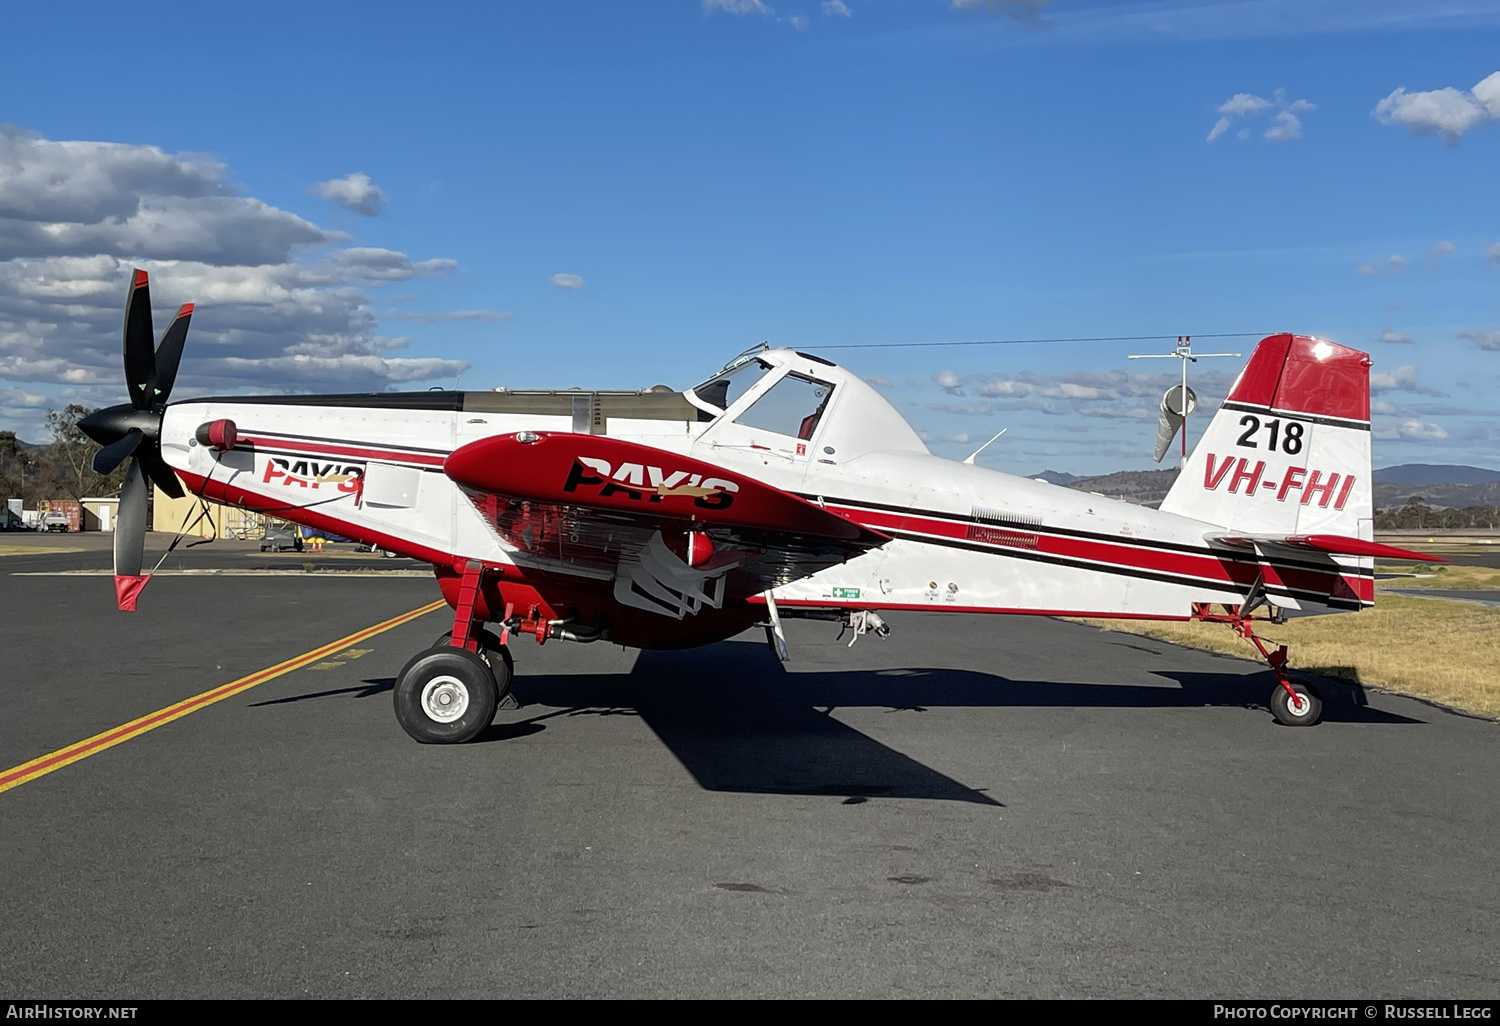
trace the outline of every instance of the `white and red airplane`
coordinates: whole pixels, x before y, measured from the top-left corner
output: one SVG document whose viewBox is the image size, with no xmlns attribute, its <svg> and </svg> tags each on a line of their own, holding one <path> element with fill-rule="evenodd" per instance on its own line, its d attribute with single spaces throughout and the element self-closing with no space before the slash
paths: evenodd
<svg viewBox="0 0 1500 1026">
<path fill-rule="evenodd" d="M 1269 708 L 1284 725 L 1317 723 L 1322 703 L 1313 686 L 1287 676 L 1285 646 L 1270 651 L 1253 631 L 1255 621 L 1363 609 L 1374 604 L 1373 558 L 1432 559 L 1373 541 L 1368 355 L 1328 341 L 1282 333 L 1261 340 L 1159 510 L 935 457 L 895 409 L 860 377 L 824 359 L 785 349 L 754 349 L 687 391 L 460 391 L 202 398 L 168 404 L 193 306 L 183 306 L 155 348 L 146 271 L 135 271 L 127 304 L 123 356 L 131 402 L 94 413 L 82 426 L 102 446 L 95 467 L 105 473 L 131 454 L 115 533 L 115 573 L 120 609 L 132 610 L 141 588 L 147 477 L 177 496 L 180 482 L 205 499 L 267 513 L 431 563 L 455 618 L 450 636 L 408 661 L 393 689 L 396 716 L 409 735 L 424 743 L 466 742 L 486 728 L 511 683 L 510 636 L 680 649 L 710 643 L 762 624 L 781 658 L 787 658 L 781 617 L 837 619 L 858 633 L 888 633 L 879 610 L 1222 621 L 1256 645 L 1276 676 Z"/>
</svg>

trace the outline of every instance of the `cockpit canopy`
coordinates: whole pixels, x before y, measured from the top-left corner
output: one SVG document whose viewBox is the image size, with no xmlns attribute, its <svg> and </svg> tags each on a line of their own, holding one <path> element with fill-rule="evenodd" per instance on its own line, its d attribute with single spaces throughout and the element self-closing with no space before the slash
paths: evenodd
<svg viewBox="0 0 1500 1026">
<path fill-rule="evenodd" d="M 927 452 L 925 446 L 895 408 L 866 382 L 831 362 L 787 349 L 764 349 L 742 354 L 716 374 L 683 395 L 715 420 L 772 433 L 785 439 L 815 443 L 839 464 L 869 451 Z"/>
</svg>

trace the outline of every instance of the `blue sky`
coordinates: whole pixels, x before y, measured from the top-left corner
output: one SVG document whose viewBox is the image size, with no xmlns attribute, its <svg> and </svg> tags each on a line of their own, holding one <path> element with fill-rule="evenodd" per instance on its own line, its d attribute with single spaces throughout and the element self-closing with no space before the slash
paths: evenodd
<svg viewBox="0 0 1500 1026">
<path fill-rule="evenodd" d="M 1500 78 L 1500 0 L 1154 2 L 928 0 L 553 2 L 180 6 L 28 5 L 7 11 L 11 47 L 1 67 L 0 236 L 0 425 L 35 439 L 47 405 L 119 401 L 118 326 L 127 264 L 153 268 L 159 329 L 176 301 L 200 302 L 178 392 L 410 387 L 686 386 L 759 340 L 800 347 L 919 341 L 1300 331 L 1367 349 L 1376 360 L 1376 462 L 1500 463 L 1500 207 Z M 879 384 L 937 452 L 958 458 L 1005 426 L 983 461 L 1013 472 L 1146 468 L 1166 365 L 1124 360 L 1169 343 L 1114 343 L 826 351 Z M 1221 396 L 1238 360 L 1195 367 L 1204 397 Z M 1255 338 L 1203 340 L 1207 349 L 1249 351 Z"/>
</svg>

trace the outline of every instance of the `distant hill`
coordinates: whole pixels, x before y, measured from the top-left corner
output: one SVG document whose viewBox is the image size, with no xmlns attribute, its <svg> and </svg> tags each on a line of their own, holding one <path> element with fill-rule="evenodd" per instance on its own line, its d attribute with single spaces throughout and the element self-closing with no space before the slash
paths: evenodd
<svg viewBox="0 0 1500 1026">
<path fill-rule="evenodd" d="M 1077 490 L 1099 494 L 1140 504 L 1157 505 L 1163 500 L 1178 476 L 1179 469 L 1169 469 L 1138 471 L 1120 471 L 1100 476 L 1077 478 L 1067 483 L 1067 487 Z"/>
<path fill-rule="evenodd" d="M 1475 485 L 1500 482 L 1500 471 L 1461 465 L 1406 464 L 1373 471 L 1375 485 L 1389 484 L 1406 486 L 1440 485 Z"/>
<path fill-rule="evenodd" d="M 1067 486 L 1080 479 L 1078 475 L 1048 470 L 1028 477 L 1034 480 L 1042 480 L 1055 485 Z"/>
<path fill-rule="evenodd" d="M 1419 496 L 1430 506 L 1453 508 L 1462 508 L 1470 506 L 1500 506 L 1500 480 L 1477 484 L 1461 484 L 1439 483 L 1421 485 L 1384 483 L 1376 483 L 1374 489 L 1375 507 L 1379 509 L 1403 506 L 1411 497 Z"/>
</svg>

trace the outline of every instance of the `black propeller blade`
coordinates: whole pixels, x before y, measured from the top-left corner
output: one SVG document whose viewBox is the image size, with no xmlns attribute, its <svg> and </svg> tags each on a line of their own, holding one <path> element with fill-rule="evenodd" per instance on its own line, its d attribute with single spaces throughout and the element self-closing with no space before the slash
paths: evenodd
<svg viewBox="0 0 1500 1026">
<path fill-rule="evenodd" d="M 117 576 L 139 576 L 142 568 L 147 509 L 147 486 L 141 468 L 141 459 L 131 462 L 125 478 L 115 525 L 114 550 L 114 571 Z"/>
<path fill-rule="evenodd" d="M 181 306 L 162 338 L 161 342 L 155 353 L 155 386 L 160 402 L 165 403 L 172 391 L 194 307 L 191 302 Z"/>
<path fill-rule="evenodd" d="M 164 493 L 173 498 L 181 498 L 185 494 L 177 477 L 161 456 L 158 447 L 153 446 L 137 454 L 136 463 L 141 466 L 146 474 Z"/>
<path fill-rule="evenodd" d="M 149 276 L 145 270 L 135 269 L 127 302 L 123 333 L 123 351 L 126 382 L 132 405 L 136 410 L 150 410 L 154 404 L 157 384 L 154 331 L 150 303 Z"/>
<path fill-rule="evenodd" d="M 114 551 L 117 597 L 121 610 L 135 609 L 135 598 L 145 581 L 141 574 L 149 492 L 148 479 L 174 499 L 185 495 L 180 482 L 161 454 L 160 437 L 166 404 L 176 379 L 194 304 L 183 304 L 163 336 L 160 348 L 155 346 L 147 271 L 137 269 L 133 272 L 123 327 L 123 361 L 130 402 L 94 412 L 79 423 L 82 430 L 102 446 L 92 462 L 97 473 L 108 474 L 128 457 L 134 456 L 124 478 L 115 530 Z"/>
<path fill-rule="evenodd" d="M 96 473 L 108 474 L 116 468 L 121 462 L 135 451 L 145 436 L 140 428 L 130 428 L 124 436 L 100 449 L 94 456 L 92 465 Z"/>
</svg>

